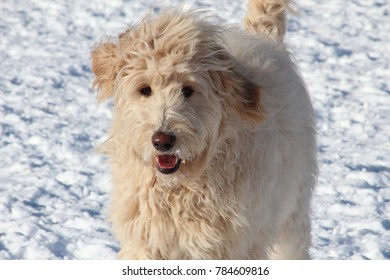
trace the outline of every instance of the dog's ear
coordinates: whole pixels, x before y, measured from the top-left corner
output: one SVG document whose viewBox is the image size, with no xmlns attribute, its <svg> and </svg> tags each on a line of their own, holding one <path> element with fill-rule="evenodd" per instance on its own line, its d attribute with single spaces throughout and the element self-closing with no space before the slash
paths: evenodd
<svg viewBox="0 0 390 280">
<path fill-rule="evenodd" d="M 233 98 L 231 102 L 233 107 L 235 108 L 242 117 L 254 123 L 259 123 L 265 119 L 266 113 L 261 101 L 261 97 L 262 91 L 260 86 L 250 81 L 244 77 L 238 74 L 235 75 L 239 77 L 241 83 L 241 87 L 236 89 L 233 95 Z"/>
<path fill-rule="evenodd" d="M 208 58 L 204 65 L 207 65 L 209 78 L 214 88 L 221 97 L 227 113 L 232 109 L 238 113 L 241 118 L 252 123 L 259 123 L 265 119 L 266 113 L 262 104 L 261 99 L 262 91 L 261 87 L 253 82 L 241 72 L 250 72 L 249 69 L 245 70 L 245 67 L 240 64 L 224 47 L 217 45 L 214 49 L 212 58 Z M 243 71 L 238 71 L 241 67 Z"/>
<path fill-rule="evenodd" d="M 91 54 L 92 64 L 92 69 L 96 77 L 93 83 L 93 87 L 98 87 L 98 98 L 99 102 L 113 96 L 113 87 L 116 76 L 118 72 L 118 47 L 115 43 L 106 42 L 108 43 L 103 43 L 95 47 Z"/>
<path fill-rule="evenodd" d="M 224 105 L 229 109 L 233 109 L 244 119 L 252 123 L 259 123 L 264 120 L 266 113 L 261 102 L 261 97 L 262 91 L 260 86 L 254 83 L 236 71 L 230 69 L 228 70 L 223 70 L 210 73 L 214 86 L 222 98 Z"/>
</svg>

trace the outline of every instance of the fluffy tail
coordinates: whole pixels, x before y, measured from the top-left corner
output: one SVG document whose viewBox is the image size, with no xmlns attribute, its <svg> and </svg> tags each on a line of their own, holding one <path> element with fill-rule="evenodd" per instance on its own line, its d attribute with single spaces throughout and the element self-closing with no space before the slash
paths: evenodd
<svg viewBox="0 0 390 280">
<path fill-rule="evenodd" d="M 244 25 L 245 29 L 251 32 L 259 33 L 263 33 L 268 35 L 274 38 L 282 41 L 286 30 L 286 11 L 291 10 L 289 6 L 292 1 L 290 0 L 248 0 L 248 8 L 247 15 L 244 20 Z"/>
</svg>

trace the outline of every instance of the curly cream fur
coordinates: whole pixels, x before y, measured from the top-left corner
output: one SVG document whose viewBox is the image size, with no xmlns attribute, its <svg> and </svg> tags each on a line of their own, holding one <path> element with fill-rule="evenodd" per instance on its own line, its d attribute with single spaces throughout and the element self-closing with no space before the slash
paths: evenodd
<svg viewBox="0 0 390 280">
<path fill-rule="evenodd" d="M 101 43 L 92 51 L 92 67 L 96 77 L 94 84 L 99 90 L 99 100 L 113 97 L 115 106 L 113 122 L 108 139 L 101 148 L 109 158 L 112 171 L 112 185 L 110 220 L 122 247 L 118 257 L 124 259 L 226 259 L 309 258 L 310 226 L 309 216 L 310 198 L 316 175 L 315 137 L 314 120 L 310 99 L 303 83 L 282 43 L 271 39 L 267 33 L 253 36 L 235 28 L 224 28 L 195 11 L 178 8 L 164 11 L 156 16 L 150 15 L 120 35 L 118 41 Z M 182 163 L 178 171 L 167 176 L 157 171 L 155 159 L 160 152 L 153 147 L 150 138 L 158 130 L 174 132 L 178 140 L 175 146 L 170 152 L 180 156 Z M 186 98 L 181 94 L 182 86 L 191 86 L 194 90 L 192 97 Z M 149 97 L 140 95 L 140 88 L 150 86 L 153 90 Z"/>
<path fill-rule="evenodd" d="M 292 1 L 290 0 L 248 0 L 248 13 L 244 20 L 244 27 L 249 31 L 256 33 L 263 33 L 267 34 L 273 38 L 283 40 L 284 35 L 286 30 L 286 11 L 291 10 L 290 5 Z"/>
</svg>

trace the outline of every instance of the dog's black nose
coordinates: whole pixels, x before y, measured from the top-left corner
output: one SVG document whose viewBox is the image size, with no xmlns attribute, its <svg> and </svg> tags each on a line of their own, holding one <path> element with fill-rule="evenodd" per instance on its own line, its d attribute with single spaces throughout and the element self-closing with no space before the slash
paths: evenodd
<svg viewBox="0 0 390 280">
<path fill-rule="evenodd" d="M 152 143 L 154 147 L 158 150 L 163 152 L 168 151 L 175 145 L 176 141 L 176 137 L 173 133 L 169 132 L 166 132 L 158 131 L 154 133 L 152 137 Z"/>
</svg>

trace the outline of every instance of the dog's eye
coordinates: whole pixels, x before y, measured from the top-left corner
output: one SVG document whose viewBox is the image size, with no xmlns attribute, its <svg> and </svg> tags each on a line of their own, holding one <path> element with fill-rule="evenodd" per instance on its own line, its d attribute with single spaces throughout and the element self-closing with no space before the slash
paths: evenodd
<svg viewBox="0 0 390 280">
<path fill-rule="evenodd" d="M 182 88 L 181 92 L 185 98 L 189 98 L 194 92 L 193 88 L 188 86 L 186 86 Z"/>
<path fill-rule="evenodd" d="M 142 95 L 147 97 L 151 96 L 152 92 L 152 91 L 151 87 L 147 86 L 140 89 L 141 96 Z"/>
</svg>

